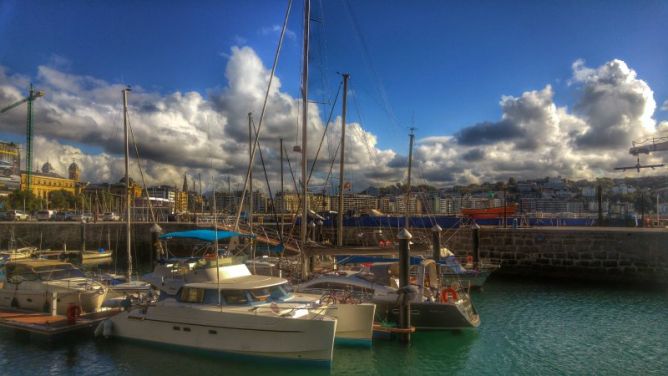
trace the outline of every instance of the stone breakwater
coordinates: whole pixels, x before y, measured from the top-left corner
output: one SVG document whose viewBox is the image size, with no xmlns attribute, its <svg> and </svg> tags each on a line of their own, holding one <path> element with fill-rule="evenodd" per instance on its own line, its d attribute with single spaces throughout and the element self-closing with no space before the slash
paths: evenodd
<svg viewBox="0 0 668 376">
<path fill-rule="evenodd" d="M 644 283 L 668 285 L 668 229 L 585 227 L 561 227 L 503 228 L 483 227 L 480 231 L 480 257 L 502 261 L 502 268 L 496 273 L 505 275 L 600 281 Z M 459 256 L 472 255 L 472 231 L 468 228 L 443 230 L 441 238 L 443 245 Z M 414 245 L 412 251 L 431 256 L 431 251 L 427 249 L 431 238 L 430 229 L 412 229 Z M 352 242 L 359 238 L 360 229 L 349 229 L 346 234 L 346 239 Z M 396 239 L 396 229 L 382 229 L 387 239 Z"/>
<path fill-rule="evenodd" d="M 668 285 L 668 229 L 581 227 L 567 227 L 501 228 L 483 227 L 480 232 L 480 254 L 482 258 L 501 260 L 504 267 L 496 273 L 508 275 L 604 281 L 646 283 Z M 81 223 L 30 222 L 26 223 L 0 222 L 0 249 L 6 249 L 12 234 L 18 246 L 37 246 L 43 249 L 62 250 L 65 243 L 68 249 L 81 249 Z M 123 223 L 97 223 L 86 225 L 86 249 L 110 248 L 116 250 L 121 264 L 125 257 L 125 231 Z M 471 229 L 467 228 L 443 230 L 441 243 L 460 256 L 470 255 L 472 251 Z M 136 257 L 143 261 L 152 260 L 150 223 L 133 224 L 133 245 L 138 251 Z M 413 229 L 414 251 L 421 249 L 427 255 L 431 233 L 429 229 Z M 347 244 L 359 243 L 362 238 L 368 243 L 369 236 L 358 236 L 362 232 L 375 233 L 378 229 L 347 228 L 345 236 Z M 189 254 L 193 243 L 180 241 L 167 243 L 170 252 L 177 254 Z M 193 223 L 160 223 L 164 232 L 188 230 L 193 228 Z M 385 228 L 383 232 L 385 239 L 395 239 L 397 230 Z"/>
</svg>

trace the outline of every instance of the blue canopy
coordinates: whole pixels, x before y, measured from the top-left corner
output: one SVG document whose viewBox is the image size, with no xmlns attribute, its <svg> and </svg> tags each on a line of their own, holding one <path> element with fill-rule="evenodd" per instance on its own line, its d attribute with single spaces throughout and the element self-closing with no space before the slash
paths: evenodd
<svg viewBox="0 0 668 376">
<path fill-rule="evenodd" d="M 199 230 L 194 230 L 174 232 L 167 233 L 160 236 L 160 239 L 171 239 L 176 238 L 189 239 L 193 239 L 205 241 L 212 242 L 216 241 L 216 236 L 218 240 L 228 239 L 234 237 L 242 237 L 251 238 L 256 236 L 249 234 L 242 234 L 237 232 L 229 231 L 219 231 L 204 229 Z"/>
</svg>

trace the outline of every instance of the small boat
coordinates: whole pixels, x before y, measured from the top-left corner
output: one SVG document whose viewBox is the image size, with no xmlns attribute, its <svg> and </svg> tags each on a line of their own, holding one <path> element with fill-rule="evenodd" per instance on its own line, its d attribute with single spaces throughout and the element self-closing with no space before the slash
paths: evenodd
<svg viewBox="0 0 668 376">
<path fill-rule="evenodd" d="M 0 307 L 7 307 L 44 312 L 50 312 L 55 297 L 57 301 L 57 314 L 66 314 L 70 304 L 78 306 L 82 313 L 98 312 L 107 294 L 107 289 L 102 284 L 84 276 L 83 272 L 69 263 L 57 261 L 36 259 L 8 262 L 5 266 L 5 281 L 0 289 Z"/>
<path fill-rule="evenodd" d="M 22 247 L 24 248 L 13 249 L 15 250 L 0 251 L 0 261 L 9 261 L 22 260 L 26 259 L 31 258 L 36 251 L 37 251 L 37 247 Z"/>
<path fill-rule="evenodd" d="M 412 282 L 405 293 L 410 302 L 411 316 L 411 325 L 420 330 L 462 329 L 478 327 L 480 323 L 480 319 L 467 290 L 460 284 L 446 284 L 439 276 L 437 265 L 433 260 L 420 260 L 419 264 L 414 263 L 411 267 Z M 399 310 L 398 302 L 402 294 L 398 281 L 398 262 L 376 262 L 360 270 L 338 272 L 326 274 L 296 286 L 297 291 L 313 293 L 326 293 L 336 296 L 350 297 L 377 304 L 376 320 L 382 322 L 398 322 Z"/>
<path fill-rule="evenodd" d="M 490 275 L 501 267 L 500 263 L 496 263 L 486 260 L 482 260 L 475 265 L 471 257 L 465 264 L 462 264 L 456 256 L 448 248 L 441 248 L 441 257 L 438 263 L 439 271 L 442 280 L 447 284 L 451 284 L 460 282 L 467 286 L 474 288 L 481 288 Z"/>
<path fill-rule="evenodd" d="M 510 216 L 514 216 L 517 210 L 517 203 L 513 203 L 505 206 L 485 208 L 462 208 L 461 211 L 462 216 L 468 217 L 474 219 L 486 219 L 501 218 L 505 215 L 509 217 Z"/>
<path fill-rule="evenodd" d="M 236 279 L 224 282 L 191 283 L 183 285 L 176 297 L 163 300 L 154 305 L 121 313 L 103 322 L 96 330 L 96 334 L 101 335 L 164 344 L 217 353 L 284 360 L 307 361 L 329 365 L 332 359 L 335 333 L 337 329 L 337 319 L 327 315 L 326 309 L 306 304 L 286 304 L 272 301 L 290 294 L 283 286 L 267 284 L 259 285 Z"/>
</svg>

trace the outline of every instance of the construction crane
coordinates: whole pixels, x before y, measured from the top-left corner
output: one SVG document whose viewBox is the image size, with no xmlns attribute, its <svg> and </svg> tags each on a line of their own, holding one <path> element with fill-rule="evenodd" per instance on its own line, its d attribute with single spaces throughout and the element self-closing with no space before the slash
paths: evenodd
<svg viewBox="0 0 668 376">
<path fill-rule="evenodd" d="M 27 102 L 27 122 L 26 145 L 26 169 L 27 173 L 26 186 L 26 190 L 30 191 L 31 187 L 32 173 L 32 152 L 33 124 L 32 102 L 37 99 L 45 95 L 44 91 L 36 90 L 35 91 L 31 82 L 29 89 L 29 95 L 19 101 L 1 109 L 0 110 L 0 114 L 8 111 L 22 104 Z"/>
<path fill-rule="evenodd" d="M 631 169 L 636 169 L 639 173 L 642 168 L 652 168 L 663 167 L 665 164 L 643 165 L 640 164 L 640 154 L 649 154 L 656 151 L 668 151 L 668 137 L 663 137 L 659 138 L 652 138 L 648 140 L 638 141 L 632 141 L 633 147 L 629 149 L 629 153 L 637 157 L 637 162 L 635 166 L 617 167 L 614 169 L 623 171 Z"/>
</svg>

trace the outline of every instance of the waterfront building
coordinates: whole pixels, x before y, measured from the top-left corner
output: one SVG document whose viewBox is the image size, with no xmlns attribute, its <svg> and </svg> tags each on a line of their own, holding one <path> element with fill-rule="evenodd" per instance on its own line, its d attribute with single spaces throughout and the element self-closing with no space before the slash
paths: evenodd
<svg viewBox="0 0 668 376">
<path fill-rule="evenodd" d="M 348 193 L 344 193 L 343 202 L 344 212 L 354 211 L 355 212 L 368 212 L 371 210 L 378 210 L 378 199 L 374 196 L 366 194 Z M 329 205 L 332 209 L 330 210 L 338 210 L 339 196 L 323 196 L 329 198 Z M 323 211 L 329 209 L 320 209 L 317 211 Z"/>
<path fill-rule="evenodd" d="M 175 194 L 174 211 L 178 213 L 183 213 L 188 211 L 188 193 L 183 191 L 176 191 Z"/>
<path fill-rule="evenodd" d="M 275 205 L 278 213 L 297 213 L 300 207 L 300 196 L 294 192 L 279 192 L 276 196 L 275 201 Z M 309 208 L 315 212 L 332 210 L 337 208 L 331 206 L 331 197 L 319 194 L 313 194 L 312 192 L 308 192 L 307 198 L 309 202 Z"/>
<path fill-rule="evenodd" d="M 0 142 L 0 196 L 5 196 L 14 191 L 21 188 L 20 167 L 20 149 L 18 145 L 13 143 Z"/>
<path fill-rule="evenodd" d="M 47 161 L 42 167 L 41 172 L 32 172 L 32 181 L 30 186 L 30 190 L 36 197 L 48 200 L 50 192 L 63 190 L 71 193 L 74 195 L 78 194 L 78 180 L 73 179 L 72 177 L 79 179 L 79 174 L 70 174 L 70 177 L 64 177 L 56 173 L 52 165 Z M 21 189 L 26 189 L 28 174 L 26 171 L 21 171 Z M 77 164 L 73 162 L 69 169 L 75 169 L 79 172 Z"/>
</svg>

